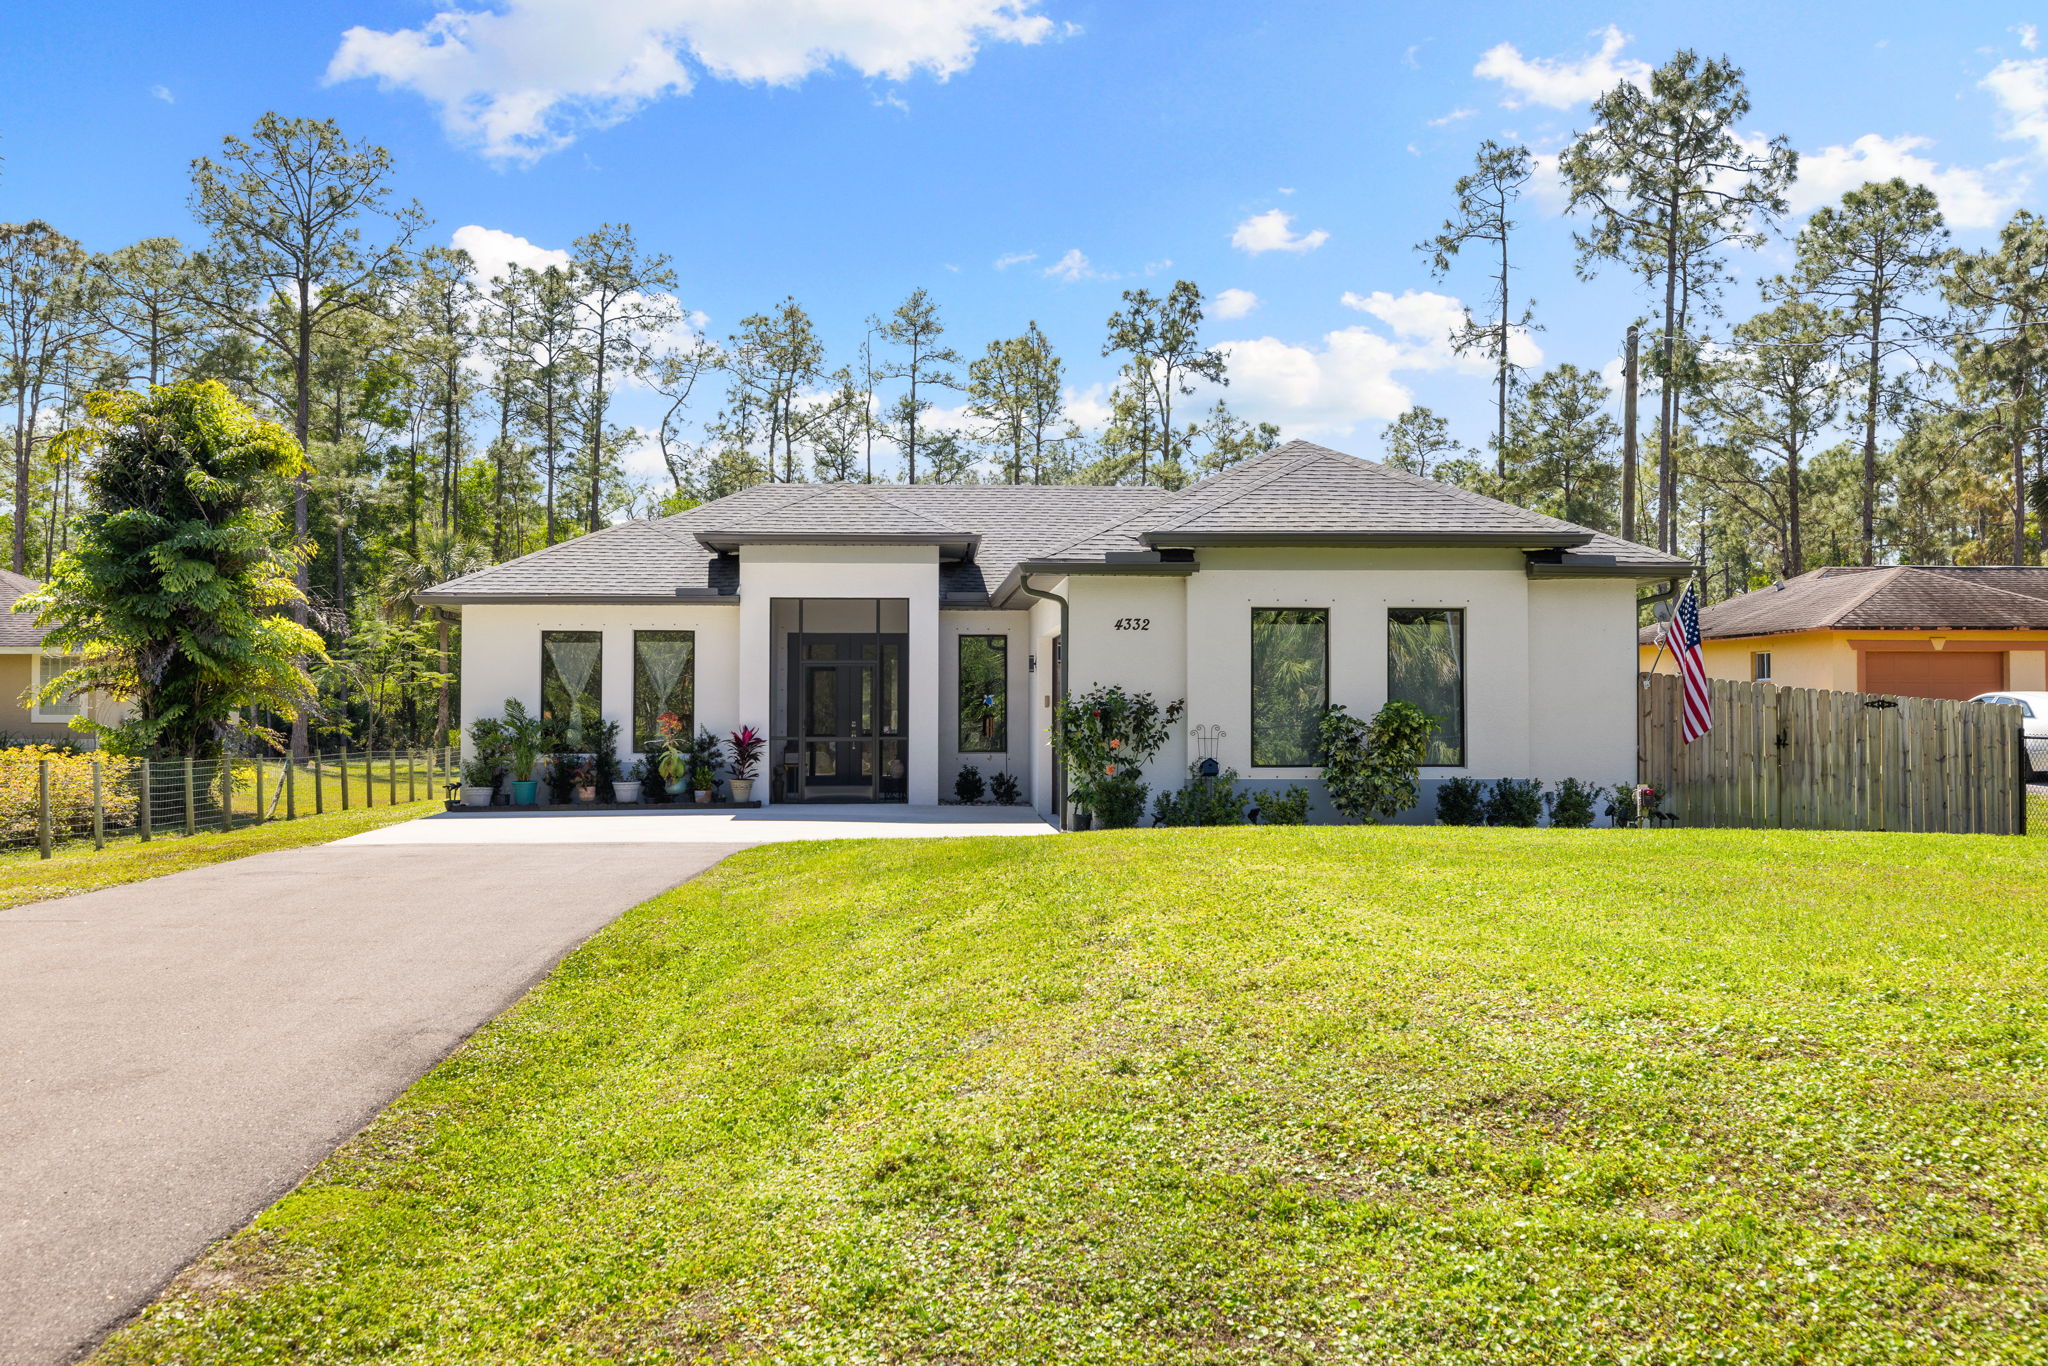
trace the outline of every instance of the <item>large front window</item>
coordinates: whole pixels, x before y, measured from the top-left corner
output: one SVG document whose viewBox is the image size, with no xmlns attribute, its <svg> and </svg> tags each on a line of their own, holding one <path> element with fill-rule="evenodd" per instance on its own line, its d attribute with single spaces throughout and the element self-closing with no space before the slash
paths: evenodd
<svg viewBox="0 0 2048 1366">
<path fill-rule="evenodd" d="M 633 749 L 642 753 L 654 751 L 660 744 L 659 718 L 667 713 L 678 717 L 682 734 L 694 735 L 696 727 L 694 712 L 694 632 L 685 630 L 634 631 Z"/>
<path fill-rule="evenodd" d="M 1317 764 L 1319 755 L 1318 726 L 1328 701 L 1328 610 L 1319 608 L 1271 608 L 1252 611 L 1252 681 L 1251 762 L 1254 767 L 1305 767 Z"/>
<path fill-rule="evenodd" d="M 1001 753 L 1007 750 L 1007 637 L 1000 635 L 963 635 L 959 637 L 959 668 L 958 705 L 959 751 L 963 753 Z"/>
<path fill-rule="evenodd" d="M 1394 608 L 1388 613 L 1388 698 L 1412 704 L 1440 723 L 1428 742 L 1423 763 L 1428 766 L 1462 766 L 1465 762 L 1465 718 L 1463 676 L 1463 610 L 1444 608 Z"/>
<path fill-rule="evenodd" d="M 571 751 L 584 750 L 588 737 L 586 729 L 600 720 L 602 633 L 593 631 L 543 631 L 541 637 L 541 718 L 560 727 L 564 742 Z"/>
</svg>

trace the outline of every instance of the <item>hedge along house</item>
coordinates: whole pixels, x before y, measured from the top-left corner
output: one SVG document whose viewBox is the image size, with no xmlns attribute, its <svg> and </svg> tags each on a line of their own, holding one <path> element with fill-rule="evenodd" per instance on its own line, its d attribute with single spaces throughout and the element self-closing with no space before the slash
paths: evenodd
<svg viewBox="0 0 2048 1366">
<path fill-rule="evenodd" d="M 770 736 L 759 794 L 771 801 L 939 801 L 963 764 L 1011 775 L 1037 811 L 1056 816 L 1062 792 L 1049 743 L 1054 698 L 1107 683 L 1187 702 L 1186 716 L 1145 771 L 1153 790 L 1180 785 L 1191 762 L 1212 756 L 1254 787 L 1316 786 L 1315 723 L 1328 702 L 1368 715 L 1391 697 L 1414 701 L 1441 721 L 1423 776 L 1635 779 L 1637 587 L 1686 576 L 1688 563 L 1589 530 L 1297 440 L 1184 490 L 1075 486 L 763 484 L 667 518 L 623 523 L 435 587 L 423 600 L 460 608 L 463 724 L 497 713 L 508 696 L 579 728 L 600 717 L 621 722 L 623 748 L 648 753 L 662 712 L 721 734 L 750 723 Z"/>
</svg>

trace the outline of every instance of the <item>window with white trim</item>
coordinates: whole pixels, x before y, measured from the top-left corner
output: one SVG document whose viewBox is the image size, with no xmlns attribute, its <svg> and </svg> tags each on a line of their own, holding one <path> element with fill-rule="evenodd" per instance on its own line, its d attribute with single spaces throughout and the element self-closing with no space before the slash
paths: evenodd
<svg viewBox="0 0 2048 1366">
<path fill-rule="evenodd" d="M 69 697 L 53 702 L 43 702 L 40 691 L 52 680 L 71 670 L 81 666 L 83 657 L 76 655 L 56 655 L 38 654 L 36 658 L 35 682 L 37 698 L 32 705 L 32 719 L 37 722 L 63 722 L 80 715 L 83 709 L 83 697 Z"/>
</svg>

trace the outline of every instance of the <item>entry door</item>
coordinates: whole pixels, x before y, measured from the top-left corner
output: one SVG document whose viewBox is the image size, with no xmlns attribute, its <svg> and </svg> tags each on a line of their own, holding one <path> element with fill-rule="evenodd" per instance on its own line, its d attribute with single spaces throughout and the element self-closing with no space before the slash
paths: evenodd
<svg viewBox="0 0 2048 1366">
<path fill-rule="evenodd" d="M 800 702 L 803 797 L 811 799 L 859 800 L 876 798 L 876 663 L 870 660 L 822 661 L 803 660 Z"/>
</svg>

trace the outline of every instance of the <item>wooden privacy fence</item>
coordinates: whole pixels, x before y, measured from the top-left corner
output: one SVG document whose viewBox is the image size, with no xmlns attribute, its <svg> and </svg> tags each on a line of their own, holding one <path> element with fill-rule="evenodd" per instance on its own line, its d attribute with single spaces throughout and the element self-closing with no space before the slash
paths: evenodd
<svg viewBox="0 0 2048 1366">
<path fill-rule="evenodd" d="M 1682 825 L 2005 834 L 2025 833 L 2027 769 L 2017 709 L 1993 704 L 1815 690 L 1729 680 L 1709 680 L 1713 728 L 1688 746 L 1680 731 L 1681 678 L 1673 674 L 1644 674 L 1639 691 L 1638 744 L 1640 780 L 1667 794 L 1662 804 Z"/>
</svg>

